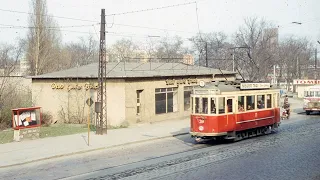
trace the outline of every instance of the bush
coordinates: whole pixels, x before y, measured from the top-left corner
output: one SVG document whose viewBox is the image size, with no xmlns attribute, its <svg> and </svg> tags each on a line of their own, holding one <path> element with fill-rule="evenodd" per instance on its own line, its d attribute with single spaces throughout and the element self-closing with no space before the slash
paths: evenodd
<svg viewBox="0 0 320 180">
<path fill-rule="evenodd" d="M 42 126 L 43 126 L 47 127 L 51 125 L 53 121 L 53 117 L 50 112 L 43 112 L 42 114 L 42 118 L 41 122 Z"/>
</svg>

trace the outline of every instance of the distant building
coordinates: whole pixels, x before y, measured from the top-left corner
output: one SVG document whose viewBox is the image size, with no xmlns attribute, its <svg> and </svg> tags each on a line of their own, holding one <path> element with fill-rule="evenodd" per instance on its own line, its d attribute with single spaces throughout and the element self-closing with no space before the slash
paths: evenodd
<svg viewBox="0 0 320 180">
<path fill-rule="evenodd" d="M 183 63 L 191 65 L 194 65 L 194 59 L 192 55 L 190 54 L 187 54 L 183 55 Z"/>
</svg>

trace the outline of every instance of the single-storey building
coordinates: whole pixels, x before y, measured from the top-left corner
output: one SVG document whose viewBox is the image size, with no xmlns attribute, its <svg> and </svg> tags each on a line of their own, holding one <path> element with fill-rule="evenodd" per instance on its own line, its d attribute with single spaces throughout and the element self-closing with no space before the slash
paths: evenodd
<svg viewBox="0 0 320 180">
<path fill-rule="evenodd" d="M 134 124 L 140 122 L 151 122 L 160 121 L 168 119 L 176 119 L 189 116 L 190 104 L 190 96 L 193 86 L 197 86 L 200 80 L 207 82 L 215 80 L 235 80 L 237 73 L 198 66 L 194 66 L 181 63 L 131 63 L 127 62 L 113 63 L 109 62 L 107 65 L 106 87 L 107 85 L 107 119 L 108 125 L 114 126 L 118 126 L 124 123 Z M 43 113 L 49 113 L 53 116 L 53 120 L 58 123 L 86 123 L 88 112 L 90 112 L 92 120 L 95 120 L 94 104 L 89 108 L 85 101 L 90 97 L 93 101 L 97 101 L 98 75 L 98 63 L 94 63 L 87 65 L 32 77 L 32 98 L 34 105 L 42 107 Z"/>
<path fill-rule="evenodd" d="M 304 92 L 305 88 L 311 86 L 318 85 L 320 84 L 320 80 L 308 79 L 297 79 L 293 80 L 293 85 L 297 87 L 296 88 L 297 95 L 299 98 L 303 98 L 304 96 Z"/>
</svg>

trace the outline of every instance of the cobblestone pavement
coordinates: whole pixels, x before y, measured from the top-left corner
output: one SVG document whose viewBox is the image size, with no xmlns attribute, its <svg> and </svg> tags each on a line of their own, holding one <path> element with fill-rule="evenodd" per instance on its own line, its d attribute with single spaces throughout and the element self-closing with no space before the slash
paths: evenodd
<svg viewBox="0 0 320 180">
<path fill-rule="evenodd" d="M 283 121 L 278 133 L 249 139 L 234 143 L 215 144 L 213 141 L 206 144 L 194 144 L 189 135 L 182 136 L 119 148 L 98 152 L 79 155 L 67 158 L 62 158 L 26 165 L 4 169 L 0 169 L 0 178 L 5 179 L 91 179 L 193 179 L 313 179 L 320 178 L 320 120 L 319 116 L 294 115 L 290 120 Z"/>
</svg>

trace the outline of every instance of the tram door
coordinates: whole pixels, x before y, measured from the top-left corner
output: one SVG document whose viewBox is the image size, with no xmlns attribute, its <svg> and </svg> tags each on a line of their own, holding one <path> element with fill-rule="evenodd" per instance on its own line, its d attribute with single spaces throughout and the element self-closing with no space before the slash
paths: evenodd
<svg viewBox="0 0 320 180">
<path fill-rule="evenodd" d="M 236 105 L 235 101 L 235 97 L 226 97 L 225 101 L 226 107 L 225 113 L 226 111 L 227 124 L 229 128 L 234 125 L 235 125 L 235 114 L 234 114 L 236 106 L 234 105 Z"/>
</svg>

